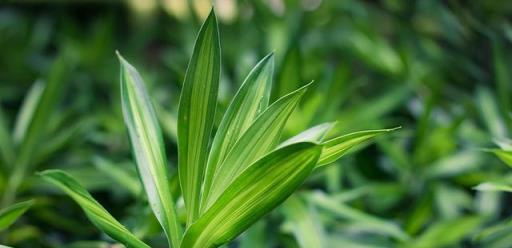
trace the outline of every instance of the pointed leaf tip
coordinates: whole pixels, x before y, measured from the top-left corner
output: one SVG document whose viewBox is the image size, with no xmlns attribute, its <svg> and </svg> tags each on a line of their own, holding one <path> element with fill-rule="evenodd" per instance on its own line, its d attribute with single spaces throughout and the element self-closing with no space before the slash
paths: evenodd
<svg viewBox="0 0 512 248">
<path fill-rule="evenodd" d="M 323 143 L 323 148 L 322 153 L 317 165 L 317 168 L 332 163 L 343 156 L 352 148 L 375 137 L 376 136 L 383 133 L 387 133 L 399 129 L 399 127 L 394 128 L 373 130 L 367 130 L 363 131 L 355 132 L 337 137 L 324 142 Z"/>
<path fill-rule="evenodd" d="M 173 246 L 178 246 L 181 234 L 181 227 L 177 219 L 171 193 L 168 182 L 168 167 L 162 135 L 150 97 L 146 90 L 144 82 L 141 76 L 136 69 L 120 56 L 119 56 L 121 63 L 121 103 L 123 111 L 124 121 L 127 128 L 134 157 L 141 181 L 143 185 L 152 209 L 157 219 L 162 226 L 169 240 Z"/>
<path fill-rule="evenodd" d="M 178 131 L 178 170 L 183 198 L 187 212 L 187 225 L 190 225 L 198 217 L 201 194 L 201 186 L 208 157 L 208 149 L 214 121 L 216 108 L 220 74 L 220 45 L 217 21 L 214 12 L 211 12 L 198 33 L 191 58 L 188 65 L 179 102 L 177 127 Z"/>
</svg>

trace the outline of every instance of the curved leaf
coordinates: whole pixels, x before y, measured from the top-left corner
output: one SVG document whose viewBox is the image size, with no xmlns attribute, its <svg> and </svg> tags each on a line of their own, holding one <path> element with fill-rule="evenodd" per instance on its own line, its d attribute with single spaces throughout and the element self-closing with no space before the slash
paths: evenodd
<svg viewBox="0 0 512 248">
<path fill-rule="evenodd" d="M 380 134 L 385 133 L 396 130 L 401 127 L 396 128 L 386 129 L 373 130 L 369 130 L 356 132 L 345 135 L 326 141 L 322 143 L 323 147 L 322 153 L 318 162 L 317 168 L 331 163 L 335 161 L 347 153 L 349 149 L 366 141 Z"/>
<path fill-rule="evenodd" d="M 121 66 L 121 99 L 125 124 L 126 124 L 131 142 L 132 149 L 136 162 L 138 172 L 148 198 L 151 207 L 156 217 L 163 228 L 168 238 L 169 242 L 173 247 L 177 247 L 182 234 L 181 227 L 178 221 L 169 183 L 169 175 L 167 158 L 165 152 L 161 130 L 148 94 L 145 89 L 143 81 L 137 70 L 119 55 Z"/>
<path fill-rule="evenodd" d="M 207 161 L 209 140 L 213 126 L 218 92 L 218 86 L 220 74 L 220 50 L 219 37 L 216 17 L 213 9 L 202 27 L 198 35 L 194 48 L 193 54 L 188 66 L 180 99 L 178 115 L 178 144 L 179 174 L 182 192 L 187 212 L 187 224 L 190 225 L 196 218 L 199 212 L 199 205 L 201 197 L 201 186 Z"/>
<path fill-rule="evenodd" d="M 219 164 L 223 162 L 228 153 L 233 147 L 235 143 L 245 132 L 263 110 L 267 108 L 270 94 L 274 62 L 273 54 L 269 54 L 258 63 L 249 74 L 231 102 L 221 122 L 214 138 L 208 160 L 203 187 L 204 192 L 209 192 L 213 178 Z M 203 194 L 203 201 L 206 200 L 206 194 Z"/>
<path fill-rule="evenodd" d="M 250 165 L 268 152 L 275 148 L 280 138 L 281 133 L 288 118 L 298 104 L 301 98 L 306 91 L 309 84 L 283 97 L 274 103 L 258 117 L 245 133 L 240 138 L 226 157 L 225 161 L 219 165 L 216 172 L 213 177 L 210 191 L 204 191 L 206 201 L 202 207 L 202 212 L 206 211 L 233 180 Z"/>
<path fill-rule="evenodd" d="M 57 170 L 46 170 L 39 174 L 47 181 L 57 186 L 77 202 L 86 214 L 90 221 L 100 229 L 112 238 L 124 244 L 128 247 L 144 248 L 148 248 L 150 247 L 135 236 L 113 217 L 73 178 L 63 171 Z"/>
<path fill-rule="evenodd" d="M 311 143 L 297 143 L 292 145 L 276 150 L 259 160 L 250 166 L 234 180 L 207 212 L 198 219 L 186 232 L 181 245 L 182 248 L 211 247 L 217 247 L 232 240 L 259 219 L 281 203 L 297 189 L 305 180 L 314 168 L 321 151 L 321 146 Z"/>
<path fill-rule="evenodd" d="M 336 123 L 334 122 L 329 122 L 327 123 L 323 123 L 312 127 L 288 139 L 280 144 L 279 147 L 283 147 L 294 143 L 303 142 L 320 142 L 324 139 L 326 135 L 333 127 Z"/>
</svg>

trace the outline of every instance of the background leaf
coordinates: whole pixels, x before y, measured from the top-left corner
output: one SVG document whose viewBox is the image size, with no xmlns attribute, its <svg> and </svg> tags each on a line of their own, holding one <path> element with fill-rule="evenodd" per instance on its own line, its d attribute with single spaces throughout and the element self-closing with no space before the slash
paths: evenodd
<svg viewBox="0 0 512 248">
<path fill-rule="evenodd" d="M 86 214 L 90 221 L 94 224 L 101 230 L 114 239 L 124 244 L 129 247 L 134 247 L 138 248 L 141 247 L 148 248 L 150 247 L 137 238 L 112 216 L 74 179 L 61 170 L 48 170 L 40 173 L 40 175 L 47 181 L 57 186 L 77 202 Z"/>
<path fill-rule="evenodd" d="M 22 215 L 33 205 L 33 200 L 27 200 L 29 201 L 20 202 L 12 205 L 6 208 L 0 210 L 0 232 L 5 230 L 11 225 Z"/>
</svg>

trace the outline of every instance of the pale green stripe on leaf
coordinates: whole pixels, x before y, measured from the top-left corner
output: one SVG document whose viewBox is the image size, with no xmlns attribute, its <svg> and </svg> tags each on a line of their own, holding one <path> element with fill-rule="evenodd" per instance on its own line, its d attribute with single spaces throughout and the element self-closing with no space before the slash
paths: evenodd
<svg viewBox="0 0 512 248">
<path fill-rule="evenodd" d="M 311 143 L 298 143 L 273 151 L 250 166 L 232 182 L 219 198 L 187 231 L 183 239 L 181 248 L 200 248 L 217 247 L 228 242 L 236 237 L 259 219 L 281 203 L 297 189 L 305 180 L 314 168 L 321 151 L 321 146 Z"/>
<path fill-rule="evenodd" d="M 317 168 L 328 164 L 332 163 L 347 153 L 349 149 L 366 141 L 380 134 L 390 132 L 399 128 L 393 128 L 391 129 L 387 129 L 371 130 L 361 131 L 352 133 L 328 140 L 322 143 L 323 147 L 322 153 L 318 162 Z"/>
<path fill-rule="evenodd" d="M 122 243 L 128 247 L 133 247 L 140 248 L 138 247 L 149 248 L 149 246 L 136 237 L 112 216 L 73 178 L 64 172 L 59 170 L 48 170 L 40 173 L 40 175 L 47 181 L 57 186 L 77 202 L 86 214 L 90 221 L 112 238 Z"/>
<path fill-rule="evenodd" d="M 338 201 L 334 198 L 320 192 L 316 192 L 308 196 L 311 203 L 312 203 L 323 209 L 327 210 L 332 214 L 331 218 L 341 218 L 355 225 L 360 224 L 365 229 L 372 232 L 382 234 L 393 237 L 401 241 L 408 240 L 409 237 L 400 226 L 393 222 L 389 221 L 373 216 L 354 208 L 350 207 L 345 204 Z"/>
<path fill-rule="evenodd" d="M 212 146 L 208 160 L 208 164 L 206 170 L 203 188 L 205 192 L 209 192 L 213 178 L 219 163 L 223 162 L 228 152 L 232 149 L 236 142 L 250 126 L 261 112 L 267 108 L 269 100 L 271 87 L 274 62 L 273 54 L 269 54 L 256 65 L 248 75 L 244 82 L 229 105 L 216 133 Z M 203 194 L 203 200 L 205 200 L 206 194 Z"/>
<path fill-rule="evenodd" d="M 276 147 L 280 138 L 284 126 L 289 117 L 298 104 L 301 98 L 306 91 L 309 84 L 283 97 L 274 103 L 260 115 L 235 144 L 233 148 L 228 154 L 223 163 L 219 164 L 213 178 L 211 185 L 211 190 L 202 194 L 207 194 L 205 203 L 202 207 L 202 212 L 206 211 L 233 180 L 251 164 Z"/>
<path fill-rule="evenodd" d="M 325 123 L 319 124 L 308 129 L 288 139 L 280 144 L 279 143 L 279 147 L 283 147 L 294 143 L 303 142 L 319 142 L 323 141 L 323 140 L 327 134 L 333 127 L 336 123 L 334 122 L 327 122 L 329 123 Z"/>
<path fill-rule="evenodd" d="M 178 144 L 179 174 L 182 192 L 187 212 L 187 224 L 189 225 L 198 217 L 201 194 L 201 188 L 208 156 L 208 147 L 214 121 L 217 98 L 220 73 L 220 50 L 219 37 L 216 17 L 213 10 L 203 25 L 199 33 L 194 47 L 193 54 L 188 66 L 181 95 L 178 114 Z"/>
<path fill-rule="evenodd" d="M 27 200 L 29 201 L 20 202 L 12 205 L 0 210 L 0 231 L 6 230 L 10 225 L 11 225 L 21 216 L 32 206 L 33 202 L 33 200 Z"/>
<path fill-rule="evenodd" d="M 120 56 L 119 57 L 121 64 L 121 99 L 125 123 L 127 127 L 133 152 L 136 162 L 138 171 L 151 207 L 156 217 L 162 226 L 167 236 L 169 241 L 174 247 L 178 246 L 182 231 L 177 219 L 174 205 L 169 184 L 169 177 L 168 165 L 162 136 L 159 124 L 149 96 L 145 89 L 143 80 L 135 68 Z"/>
</svg>

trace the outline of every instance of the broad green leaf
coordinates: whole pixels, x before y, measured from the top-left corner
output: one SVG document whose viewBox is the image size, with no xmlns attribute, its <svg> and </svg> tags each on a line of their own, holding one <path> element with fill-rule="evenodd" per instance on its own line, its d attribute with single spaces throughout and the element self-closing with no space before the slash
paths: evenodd
<svg viewBox="0 0 512 248">
<path fill-rule="evenodd" d="M 236 237 L 259 219 L 281 203 L 301 185 L 312 171 L 317 161 L 321 151 L 321 146 L 311 143 L 297 143 L 292 145 L 273 151 L 247 168 L 243 173 L 234 180 L 218 199 L 186 232 L 181 246 L 182 248 L 211 247 L 217 247 L 228 242 Z"/>
<path fill-rule="evenodd" d="M 154 213 L 164 230 L 172 247 L 177 247 L 182 233 L 181 227 L 178 221 L 169 183 L 169 177 L 168 164 L 160 128 L 155 112 L 148 94 L 145 89 L 143 80 L 135 68 L 119 55 L 121 66 L 121 99 L 125 124 L 126 124 L 131 142 L 132 149 L 136 162 L 138 172 L 148 198 L 151 207 Z"/>
<path fill-rule="evenodd" d="M 285 201 L 281 209 L 285 216 L 287 224 L 301 248 L 318 247 L 325 247 L 326 243 L 325 238 L 325 232 L 318 216 L 316 209 L 305 203 L 299 196 L 293 195 Z"/>
<path fill-rule="evenodd" d="M 38 105 L 43 92 L 46 86 L 42 81 L 38 80 L 32 86 L 26 96 L 23 102 L 20 110 L 18 113 L 16 121 L 14 127 L 13 139 L 16 144 L 19 144 L 24 138 L 27 131 L 28 127 L 34 116 L 37 105 Z"/>
<path fill-rule="evenodd" d="M 112 238 L 124 244 L 128 247 L 133 247 L 140 248 L 138 247 L 148 248 L 150 247 L 135 236 L 120 223 L 106 210 L 74 179 L 64 172 L 59 170 L 47 170 L 40 173 L 43 179 L 53 184 L 61 189 L 78 203 L 92 223 Z"/>
<path fill-rule="evenodd" d="M 5 230 L 11 225 L 22 215 L 32 206 L 33 202 L 33 200 L 27 200 L 29 201 L 20 202 L 10 206 L 1 210 L 0 211 L 0 232 Z"/>
<path fill-rule="evenodd" d="M 201 28 L 194 47 L 193 54 L 188 66 L 180 99 L 178 115 L 178 144 L 179 174 L 182 192 L 187 212 L 187 225 L 192 224 L 199 214 L 199 207 L 201 196 L 201 183 L 203 179 L 208 156 L 208 147 L 214 122 L 220 73 L 220 48 L 218 28 L 215 14 L 213 9 Z"/>
<path fill-rule="evenodd" d="M 0 155 L 4 163 L 0 163 L 6 165 L 6 167 L 11 167 L 15 157 L 14 149 L 14 145 L 11 137 L 6 118 L 1 107 L 0 108 Z"/>
<path fill-rule="evenodd" d="M 318 162 L 317 168 L 331 163 L 335 161 L 347 153 L 349 149 L 366 141 L 380 134 L 390 132 L 399 128 L 393 128 L 391 129 L 385 129 L 373 130 L 361 131 L 352 133 L 328 140 L 323 143 L 323 148 L 321 156 Z"/>
<path fill-rule="evenodd" d="M 308 88 L 309 84 L 283 97 L 271 105 L 260 115 L 235 144 L 232 149 L 227 155 L 223 163 L 219 164 L 213 178 L 211 185 L 211 190 L 203 192 L 206 200 L 202 208 L 203 213 L 210 207 L 231 182 L 251 164 L 273 149 L 277 145 L 284 126 L 288 118 L 298 104 L 301 98 Z"/>
<path fill-rule="evenodd" d="M 288 139 L 280 144 L 279 143 L 279 147 L 283 147 L 294 143 L 303 142 L 321 142 L 336 123 L 334 122 L 330 122 L 328 123 L 323 123 L 312 127 Z"/>
<path fill-rule="evenodd" d="M 209 192 L 210 190 L 213 177 L 217 170 L 217 168 L 224 160 L 237 141 L 251 125 L 259 114 L 267 108 L 270 94 L 274 62 L 273 54 L 269 54 L 258 63 L 249 74 L 229 105 L 216 133 L 212 145 L 208 160 L 208 164 L 206 169 L 203 190 L 205 192 Z M 203 201 L 205 201 L 207 194 L 203 194 Z"/>
</svg>

